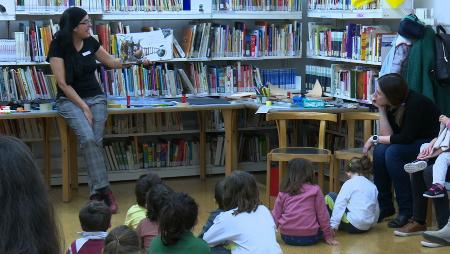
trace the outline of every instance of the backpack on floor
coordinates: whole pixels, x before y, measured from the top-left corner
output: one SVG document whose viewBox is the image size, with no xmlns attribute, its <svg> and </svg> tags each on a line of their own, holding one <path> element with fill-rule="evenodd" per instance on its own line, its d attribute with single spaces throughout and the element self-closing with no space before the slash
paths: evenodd
<svg viewBox="0 0 450 254">
<path fill-rule="evenodd" d="M 450 85 L 450 34 L 447 34 L 445 29 L 439 24 L 436 28 L 435 44 L 436 50 L 436 64 L 435 68 L 434 73 L 435 78 L 439 85 L 446 86 Z"/>
</svg>

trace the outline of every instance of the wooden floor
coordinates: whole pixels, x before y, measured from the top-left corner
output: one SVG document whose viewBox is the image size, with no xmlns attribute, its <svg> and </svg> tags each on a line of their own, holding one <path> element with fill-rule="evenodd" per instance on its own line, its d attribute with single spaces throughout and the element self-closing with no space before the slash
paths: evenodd
<svg viewBox="0 0 450 254">
<path fill-rule="evenodd" d="M 284 253 L 312 253 L 316 254 L 331 253 L 362 253 L 366 254 L 375 253 L 446 253 L 450 248 L 446 248 L 428 249 L 420 246 L 421 237 L 417 236 L 402 238 L 394 236 L 392 230 L 387 227 L 386 223 L 381 223 L 368 233 L 361 235 L 350 235 L 342 232 L 338 233 L 337 239 L 341 244 L 332 248 L 324 243 L 309 247 L 300 247 L 286 246 L 278 237 L 278 240 L 283 249 Z M 81 230 L 79 225 L 78 216 L 79 208 L 88 200 L 88 190 L 86 185 L 81 185 L 78 191 L 74 193 L 74 199 L 69 203 L 63 203 L 61 197 L 61 189 L 56 187 L 52 188 L 50 192 L 51 199 L 54 205 L 59 222 L 61 226 L 62 236 L 65 242 L 64 245 L 67 246 L 78 236 L 75 234 Z M 206 220 L 209 212 L 217 208 L 216 207 L 213 195 L 214 189 L 214 184 L 224 176 L 208 177 L 206 181 L 202 181 L 195 177 L 189 178 L 185 178 L 169 179 L 165 180 L 174 190 L 186 192 L 195 198 L 199 205 L 199 224 L 195 227 L 194 232 L 198 233 Z M 112 187 L 119 204 L 119 213 L 113 216 L 112 221 L 112 228 L 123 223 L 127 209 L 135 202 L 134 191 L 134 182 L 112 183 Z M 257 177 L 265 177 L 261 175 Z"/>
</svg>

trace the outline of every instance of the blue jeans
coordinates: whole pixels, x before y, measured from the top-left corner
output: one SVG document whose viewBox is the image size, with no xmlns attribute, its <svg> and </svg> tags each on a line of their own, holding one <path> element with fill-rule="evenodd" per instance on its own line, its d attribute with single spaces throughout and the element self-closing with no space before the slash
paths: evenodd
<svg viewBox="0 0 450 254">
<path fill-rule="evenodd" d="M 309 236 L 290 236 L 282 234 L 281 235 L 282 240 L 287 244 L 289 245 L 300 246 L 306 246 L 313 245 L 320 241 L 323 237 L 323 235 L 321 231 L 319 231 L 317 235 Z"/>
<path fill-rule="evenodd" d="M 412 198 L 411 183 L 409 174 L 404 171 L 404 166 L 405 164 L 415 160 L 419 151 L 421 144 L 430 141 L 426 139 L 417 140 L 410 144 L 392 144 L 388 145 L 384 144 L 379 144 L 375 147 L 373 155 L 373 168 L 374 182 L 379 192 L 378 199 L 381 212 L 386 211 L 395 211 L 392 199 L 391 183 L 393 184 L 399 209 L 399 214 L 405 216 L 410 217 L 412 214 Z"/>
<path fill-rule="evenodd" d="M 65 97 L 61 97 L 56 101 L 57 111 L 66 121 L 69 126 L 76 134 L 87 169 L 88 177 L 88 183 L 91 195 L 96 194 L 97 190 L 102 189 L 109 186 L 108 176 L 106 171 L 106 167 L 103 150 L 103 139 L 105 124 L 107 117 L 107 112 L 106 97 L 102 95 L 82 99 L 89 106 L 93 116 L 93 125 L 91 126 L 88 122 L 82 110 L 70 100 Z"/>
</svg>

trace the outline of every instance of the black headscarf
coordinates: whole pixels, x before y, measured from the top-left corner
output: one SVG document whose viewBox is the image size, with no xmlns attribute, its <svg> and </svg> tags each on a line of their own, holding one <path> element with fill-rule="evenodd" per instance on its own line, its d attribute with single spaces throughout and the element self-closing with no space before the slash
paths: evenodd
<svg viewBox="0 0 450 254">
<path fill-rule="evenodd" d="M 76 66 L 76 50 L 73 44 L 73 31 L 79 24 L 82 20 L 88 13 L 84 9 L 77 7 L 70 7 L 64 11 L 60 19 L 59 24 L 60 30 L 55 34 L 55 38 L 58 43 L 60 47 L 64 52 L 64 60 L 66 76 L 66 80 L 67 84 L 71 85 L 74 80 L 74 69 Z"/>
</svg>

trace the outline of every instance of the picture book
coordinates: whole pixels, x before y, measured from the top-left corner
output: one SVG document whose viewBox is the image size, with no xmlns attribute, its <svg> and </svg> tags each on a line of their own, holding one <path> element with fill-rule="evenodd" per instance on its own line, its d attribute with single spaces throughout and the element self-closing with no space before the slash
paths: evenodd
<svg viewBox="0 0 450 254">
<path fill-rule="evenodd" d="M 153 61 L 168 60 L 173 58 L 173 30 L 169 29 L 162 29 L 148 32 L 121 34 L 117 34 L 117 46 L 120 53 L 120 57 L 124 63 L 130 63 L 141 62 L 145 60 Z"/>
</svg>

